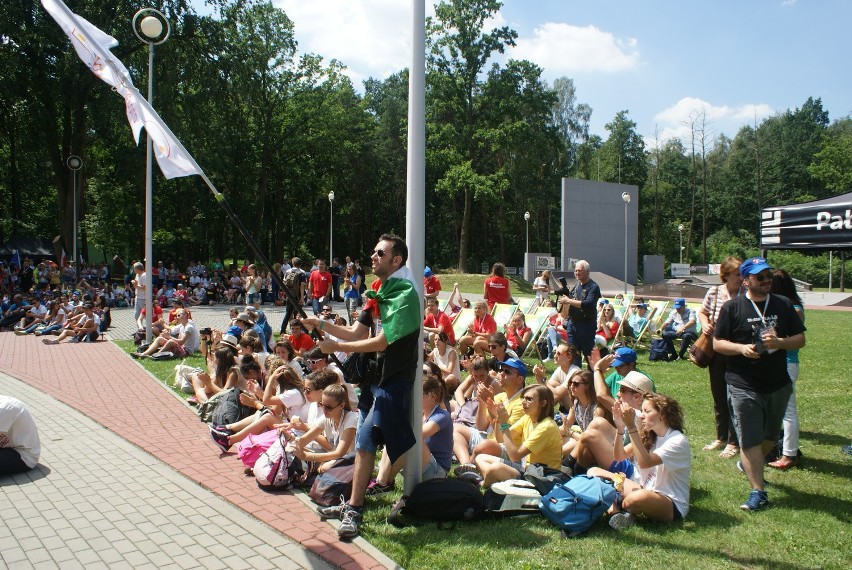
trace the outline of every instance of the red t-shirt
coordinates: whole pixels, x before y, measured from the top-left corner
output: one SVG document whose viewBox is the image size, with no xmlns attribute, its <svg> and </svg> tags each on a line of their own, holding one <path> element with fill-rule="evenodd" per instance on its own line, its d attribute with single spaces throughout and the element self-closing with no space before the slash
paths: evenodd
<svg viewBox="0 0 852 570">
<path fill-rule="evenodd" d="M 153 305 L 153 321 L 156 321 L 160 319 L 163 313 L 163 310 L 159 304 L 155 303 Z M 147 308 L 143 307 L 140 312 L 140 316 L 148 314 L 147 313 L 146 309 Z"/>
<path fill-rule="evenodd" d="M 490 314 L 486 314 L 482 320 L 475 318 L 473 324 L 474 332 L 481 333 L 485 333 L 489 335 L 493 334 L 497 329 L 497 325 L 495 319 Z"/>
<path fill-rule="evenodd" d="M 322 272 L 316 270 L 310 273 L 309 282 L 311 286 L 312 298 L 318 299 L 327 295 L 332 282 L 332 278 L 330 273 L 326 271 Z"/>
<path fill-rule="evenodd" d="M 168 315 L 168 320 L 169 326 L 177 322 L 176 312 L 180 309 L 176 307 L 171 310 Z M 192 316 L 190 311 L 184 307 L 182 309 L 187 312 L 189 318 L 191 321 Z M 155 313 L 156 316 L 156 310 Z"/>
<path fill-rule="evenodd" d="M 511 298 L 509 281 L 506 277 L 490 276 L 485 281 L 485 298 L 488 304 L 490 310 L 495 303 L 508 304 Z"/>
<path fill-rule="evenodd" d="M 437 293 L 441 291 L 441 284 L 439 279 L 434 274 L 428 278 L 424 277 L 424 290 L 426 295 L 432 295 Z"/>
<path fill-rule="evenodd" d="M 505 335 L 506 337 L 508 346 L 513 350 L 517 349 L 524 336 L 531 328 L 526 326 L 513 333 L 511 328 L 507 328 Z"/>
<path fill-rule="evenodd" d="M 439 328 L 448 335 L 450 344 L 455 345 L 455 336 L 451 321 L 445 312 L 439 312 L 436 319 L 435 315 L 431 314 L 426 315 L 424 322 L 424 327 L 435 328 Z"/>
<path fill-rule="evenodd" d="M 312 338 L 307 334 L 303 333 L 299 335 L 297 340 L 296 336 L 291 334 L 289 337 L 290 342 L 296 351 L 304 351 L 313 348 L 315 344 Z"/>
</svg>

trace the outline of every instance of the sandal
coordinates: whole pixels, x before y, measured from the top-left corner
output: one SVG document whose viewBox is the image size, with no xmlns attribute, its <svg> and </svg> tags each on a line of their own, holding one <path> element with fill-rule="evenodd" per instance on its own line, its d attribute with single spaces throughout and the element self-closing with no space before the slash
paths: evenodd
<svg viewBox="0 0 852 570">
<path fill-rule="evenodd" d="M 720 458 L 727 459 L 733 458 L 739 454 L 739 449 L 737 446 L 729 444 L 725 448 L 719 455 Z"/>
<path fill-rule="evenodd" d="M 780 470 L 787 470 L 791 468 L 796 467 L 798 463 L 798 459 L 793 459 L 787 456 L 783 455 L 777 460 L 767 464 L 771 467 Z"/>
<path fill-rule="evenodd" d="M 703 448 L 704 451 L 709 451 L 717 449 L 723 446 L 724 442 L 720 440 L 716 439 L 718 440 L 715 440 L 709 444 L 705 445 Z"/>
</svg>

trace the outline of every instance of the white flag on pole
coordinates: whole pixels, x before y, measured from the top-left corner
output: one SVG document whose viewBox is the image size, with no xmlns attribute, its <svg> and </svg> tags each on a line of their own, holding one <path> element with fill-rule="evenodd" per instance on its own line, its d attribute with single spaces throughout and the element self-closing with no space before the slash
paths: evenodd
<svg viewBox="0 0 852 570">
<path fill-rule="evenodd" d="M 78 55 L 94 74 L 113 87 L 124 98 L 127 116 L 137 145 L 142 127 L 146 128 L 152 139 L 156 159 L 164 176 L 168 179 L 202 173 L 195 161 L 155 111 L 134 86 L 127 69 L 121 62 L 111 54 L 110 49 L 118 45 L 117 40 L 99 29 L 83 18 L 75 14 L 60 0 L 41 0 L 42 5 L 69 37 Z"/>
</svg>

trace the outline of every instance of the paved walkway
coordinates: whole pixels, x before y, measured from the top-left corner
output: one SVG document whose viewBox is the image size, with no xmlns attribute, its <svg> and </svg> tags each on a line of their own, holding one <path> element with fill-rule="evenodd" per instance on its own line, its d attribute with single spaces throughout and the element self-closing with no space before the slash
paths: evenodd
<svg viewBox="0 0 852 570">
<path fill-rule="evenodd" d="M 66 405 L 24 383 L 0 373 L 0 393 L 9 394 L 25 402 L 38 423 L 43 452 L 38 467 L 33 471 L 0 480 L 0 567 L 19 568 L 157 568 L 171 566 L 182 568 L 329 568 L 328 564 L 277 532 Z"/>
<path fill-rule="evenodd" d="M 289 493 L 272 495 L 259 490 L 253 479 L 247 478 L 235 453 L 221 454 L 210 438 L 207 427 L 183 401 L 110 342 L 45 346 L 37 338 L 0 332 L 0 370 L 33 389 L 62 402 L 103 426 L 106 430 L 85 430 L 92 436 L 82 440 L 74 429 L 64 429 L 67 413 L 44 412 L 44 402 L 32 404 L 43 438 L 44 468 L 40 468 L 51 501 L 61 500 L 69 481 L 81 480 L 95 511 L 109 510 L 118 530 L 132 532 L 118 554 L 148 555 L 149 542 L 159 543 L 187 520 L 201 525 L 211 512 L 226 512 L 210 506 L 208 500 L 191 500 L 202 489 L 173 482 L 181 475 L 221 497 L 278 532 L 280 539 L 258 542 L 266 545 L 263 566 L 288 567 L 317 566 L 311 552 L 330 565 L 347 569 L 391 567 L 395 564 L 362 540 L 342 544 L 330 524 L 322 522 L 302 499 Z M 100 495 L 104 480 L 118 470 L 104 450 L 107 429 L 137 447 L 125 446 L 123 457 L 132 448 L 142 457 L 139 469 L 130 469 L 131 476 L 118 475 L 128 486 L 134 481 L 182 495 L 182 500 L 175 506 L 164 500 L 169 515 L 158 516 L 148 500 L 159 499 L 163 493 L 146 491 L 120 509 L 112 507 L 116 497 L 112 491 Z M 57 510 L 48 500 L 18 508 L 17 502 L 28 484 L 8 486 L 6 478 L 0 487 L 0 509 L 13 502 L 19 510 L 18 523 L 31 531 L 27 538 L 37 537 L 32 521 L 50 520 L 45 514 Z M 37 556 L 29 562 L 41 568 L 38 557 L 53 550 L 60 543 L 40 544 L 31 541 L 18 545 L 24 554 Z M 94 509 L 75 510 L 74 503 L 62 502 L 69 528 L 76 528 Z M 218 307 L 192 312 L 202 327 L 207 319 L 218 325 L 228 307 Z M 98 552 L 118 536 L 90 532 L 80 537 Z M 190 554 L 194 542 L 182 537 L 168 551 L 174 561 L 180 554 Z M 132 310 L 118 310 L 113 313 L 117 333 L 132 320 Z M 0 547 L 4 559 L 9 537 L 0 523 Z M 78 447 L 65 449 L 65 440 L 55 440 L 54 435 L 63 433 Z M 231 519 L 215 518 L 216 526 L 230 528 Z M 240 549 L 239 558 L 251 559 L 253 551 Z M 143 566 L 147 563 L 138 557 L 129 566 Z M 162 530 L 154 540 L 149 537 L 155 526 Z M 224 537 L 225 532 L 214 530 L 212 537 Z M 285 551 L 287 558 L 276 558 Z"/>
</svg>

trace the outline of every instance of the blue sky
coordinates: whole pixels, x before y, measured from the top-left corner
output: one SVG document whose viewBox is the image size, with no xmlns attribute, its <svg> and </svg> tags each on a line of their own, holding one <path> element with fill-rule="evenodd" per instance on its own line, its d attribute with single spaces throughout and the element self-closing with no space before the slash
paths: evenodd
<svg viewBox="0 0 852 570">
<path fill-rule="evenodd" d="M 709 132 L 733 137 L 742 125 L 802 105 L 809 96 L 820 97 L 832 120 L 852 113 L 852 89 L 848 61 L 848 31 L 852 16 L 852 3 L 847 0 L 621 0 L 506 0 L 494 25 L 508 25 L 519 33 L 518 46 L 506 56 L 531 60 L 541 66 L 547 81 L 565 75 L 575 80 L 578 99 L 592 106 L 591 132 L 606 138 L 605 125 L 621 110 L 627 109 L 640 134 L 651 144 L 657 129 L 663 138 L 686 135 L 683 124 L 692 113 L 707 112 Z M 366 77 L 383 78 L 407 66 L 410 55 L 408 0 L 273 0 L 294 22 L 299 48 L 345 63 L 357 88 Z M 432 0 L 427 0 L 427 13 L 431 13 Z"/>
</svg>

